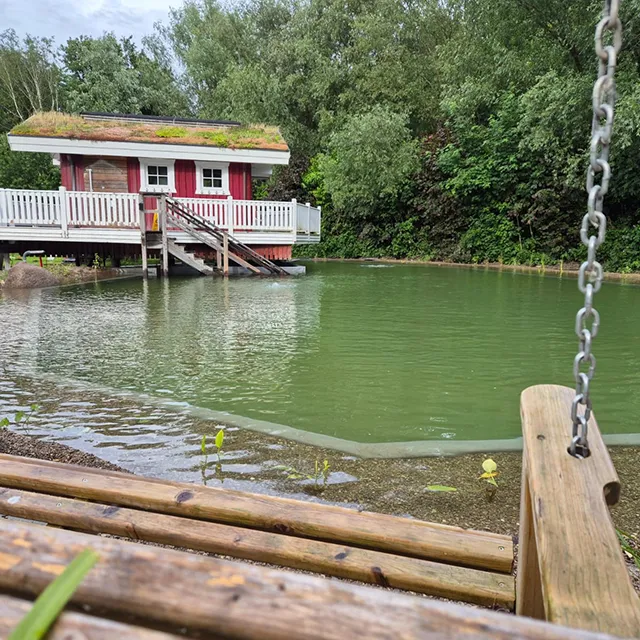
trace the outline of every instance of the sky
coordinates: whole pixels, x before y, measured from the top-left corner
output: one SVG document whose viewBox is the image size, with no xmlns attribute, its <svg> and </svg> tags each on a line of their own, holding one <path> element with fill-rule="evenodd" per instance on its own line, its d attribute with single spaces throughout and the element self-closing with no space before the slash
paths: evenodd
<svg viewBox="0 0 640 640">
<path fill-rule="evenodd" d="M 56 44 L 63 44 L 70 38 L 82 35 L 101 36 L 105 31 L 114 32 L 118 36 L 126 36 L 133 35 L 136 42 L 140 43 L 142 37 L 153 30 L 153 24 L 159 20 L 166 21 L 171 6 L 179 6 L 182 0 L 0 0 L 0 31 L 12 27 L 20 37 L 29 34 L 42 37 L 54 37 Z"/>
</svg>

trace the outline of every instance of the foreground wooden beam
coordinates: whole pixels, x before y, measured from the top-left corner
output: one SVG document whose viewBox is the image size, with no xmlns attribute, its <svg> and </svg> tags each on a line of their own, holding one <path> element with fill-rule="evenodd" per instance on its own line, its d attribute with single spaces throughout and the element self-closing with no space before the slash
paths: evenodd
<svg viewBox="0 0 640 640">
<path fill-rule="evenodd" d="M 468 567 L 510 573 L 513 561 L 513 544 L 510 537 L 421 521 L 275 497 L 140 477 L 127 474 L 4 455 L 0 455 L 0 486 L 29 490 L 123 506 L 215 522 L 259 529 L 288 535 L 334 542 Z"/>
<path fill-rule="evenodd" d="M 104 533 L 168 545 L 222 554 L 391 587 L 492 607 L 497 606 L 512 610 L 515 602 L 515 582 L 512 576 L 465 568 L 352 547 L 166 515 L 10 489 L 0 489 L 0 514 L 38 521 L 91 533 Z"/>
<path fill-rule="evenodd" d="M 182 636 L 165 633 L 84 614 L 72 612 L 63 612 L 58 618 L 46 636 L 47 640 L 179 640 Z M 0 638 L 7 638 L 11 632 L 32 607 L 33 603 L 22 599 L 0 594 Z"/>
<path fill-rule="evenodd" d="M 334 580 L 280 571 L 208 557 L 34 525 L 0 520 L 0 589 L 12 589 L 29 596 L 37 595 L 83 548 L 92 547 L 101 557 L 71 598 L 74 604 L 98 607 L 114 616 L 132 615 L 164 628 L 186 628 L 190 631 L 201 630 L 208 638 L 219 634 L 227 638 L 266 640 L 302 640 L 360 638 L 374 639 L 449 638 L 472 637 L 476 640 L 534 639 L 557 640 L 612 640 L 609 636 L 571 630 L 524 618 L 339 582 Z"/>
<path fill-rule="evenodd" d="M 574 394 L 572 389 L 554 385 L 539 385 L 525 390 L 520 398 L 524 444 L 523 475 L 523 497 L 520 524 L 520 540 L 524 543 L 520 551 L 517 591 L 517 612 L 577 628 L 612 633 L 622 637 L 640 637 L 640 601 L 631 583 L 607 504 L 616 504 L 620 491 L 619 481 L 593 414 L 589 422 L 589 440 L 591 455 L 582 461 L 567 453 L 571 432 L 570 409 Z"/>
</svg>

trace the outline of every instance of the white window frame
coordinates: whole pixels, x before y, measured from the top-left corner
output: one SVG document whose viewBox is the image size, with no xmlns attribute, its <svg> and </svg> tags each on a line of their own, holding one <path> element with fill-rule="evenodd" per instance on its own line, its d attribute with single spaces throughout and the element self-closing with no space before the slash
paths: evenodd
<svg viewBox="0 0 640 640">
<path fill-rule="evenodd" d="M 196 161 L 196 189 L 195 193 L 198 195 L 230 195 L 229 184 L 229 163 L 217 162 L 210 162 Z M 216 169 L 221 170 L 222 176 L 222 188 L 212 187 L 204 187 L 203 182 L 203 169 Z"/>
<path fill-rule="evenodd" d="M 169 159 L 139 158 L 140 166 L 140 191 L 150 193 L 176 193 L 175 182 L 175 172 L 174 168 L 175 160 Z M 167 166 L 167 170 L 168 185 L 148 185 L 148 166 Z"/>
</svg>

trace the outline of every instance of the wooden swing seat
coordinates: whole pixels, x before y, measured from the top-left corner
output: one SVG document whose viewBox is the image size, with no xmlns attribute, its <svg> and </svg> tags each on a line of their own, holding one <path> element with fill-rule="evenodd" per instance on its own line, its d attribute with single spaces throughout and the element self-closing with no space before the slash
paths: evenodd
<svg viewBox="0 0 640 640">
<path fill-rule="evenodd" d="M 88 639 L 116 637 L 155 640 L 173 638 L 182 627 L 202 637 L 265 638 L 514 638 L 611 638 L 600 631 L 623 637 L 640 637 L 640 605 L 627 574 L 604 497 L 612 504 L 619 495 L 619 483 L 593 418 L 590 422 L 591 458 L 579 461 L 566 454 L 567 415 L 573 392 L 563 387 L 541 386 L 528 389 L 521 396 L 524 438 L 523 491 L 517 600 L 512 576 L 513 544 L 509 537 L 414 520 L 268 496 L 248 494 L 0 454 L 0 513 L 11 519 L 0 519 L 0 636 L 12 628 L 36 595 L 86 546 L 95 549 L 101 557 L 73 597 L 72 605 L 92 608 L 90 613 L 63 613 L 51 638 L 64 638 L 69 632 L 82 632 Z M 103 534 L 240 558 L 503 609 L 516 609 L 520 616 L 467 607 L 379 589 L 154 546 L 136 544 L 94 534 Z M 573 629 L 530 619 L 534 617 L 565 625 Z"/>
</svg>

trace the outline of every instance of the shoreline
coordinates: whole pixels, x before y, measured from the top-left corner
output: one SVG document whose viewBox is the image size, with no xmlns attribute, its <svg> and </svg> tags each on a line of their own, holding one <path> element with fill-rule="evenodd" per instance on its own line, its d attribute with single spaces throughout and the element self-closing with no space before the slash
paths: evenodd
<svg viewBox="0 0 640 640">
<path fill-rule="evenodd" d="M 567 267 L 563 266 L 559 267 L 555 265 L 549 266 L 541 265 L 537 266 L 504 264 L 505 263 L 462 263 L 447 261 L 437 261 L 413 259 L 391 258 L 371 258 L 367 257 L 359 258 L 333 258 L 329 257 L 317 258 L 299 257 L 297 261 L 322 262 L 349 262 L 360 263 L 369 262 L 385 264 L 396 264 L 419 265 L 442 267 L 450 267 L 496 271 L 506 271 L 544 275 L 550 275 L 562 277 L 566 276 L 577 279 L 579 263 L 567 263 Z M 640 273 L 604 272 L 604 279 L 629 284 L 640 284 Z"/>
</svg>

